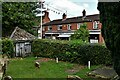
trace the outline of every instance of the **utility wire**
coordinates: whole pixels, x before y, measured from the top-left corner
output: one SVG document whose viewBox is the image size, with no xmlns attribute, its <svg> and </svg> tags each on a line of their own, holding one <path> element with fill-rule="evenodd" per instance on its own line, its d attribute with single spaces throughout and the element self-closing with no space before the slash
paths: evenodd
<svg viewBox="0 0 120 80">
<path fill-rule="evenodd" d="M 57 13 L 63 13 L 61 14 L 65 13 L 72 16 L 74 15 L 71 14 L 66 12 L 68 11 L 66 10 L 64 10 L 64 11 L 57 8 L 49 5 L 49 4 L 46 3 L 46 4 L 50 9 L 50 7 L 60 12 Z M 52 9 L 51 8 L 51 10 L 52 10 Z"/>
<path fill-rule="evenodd" d="M 49 1 L 51 2 L 46 2 L 48 3 L 44 2 L 43 5 L 44 6 L 48 6 L 44 8 L 46 8 L 46 10 L 50 10 L 55 13 L 57 14 L 61 14 L 66 13 L 68 15 L 73 16 L 75 16 L 67 12 L 69 11 L 66 10 L 61 10 L 61 9 L 57 7 L 58 8 L 51 6 L 51 3 L 54 1 Z M 36 3 L 39 4 L 39 3 L 40 2 Z M 40 12 L 39 9 L 38 12 Z"/>
</svg>

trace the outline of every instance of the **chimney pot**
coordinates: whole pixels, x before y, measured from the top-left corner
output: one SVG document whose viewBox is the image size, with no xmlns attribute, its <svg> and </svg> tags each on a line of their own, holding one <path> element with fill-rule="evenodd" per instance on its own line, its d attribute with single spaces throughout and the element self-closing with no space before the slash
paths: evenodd
<svg viewBox="0 0 120 80">
<path fill-rule="evenodd" d="M 66 19 L 67 16 L 64 12 L 63 17 L 63 19 Z"/>
<path fill-rule="evenodd" d="M 45 11 L 45 17 L 49 17 L 49 12 L 47 11 Z"/>
<path fill-rule="evenodd" d="M 84 18 L 85 16 L 86 18 L 86 13 L 85 8 L 82 13 Z"/>
</svg>

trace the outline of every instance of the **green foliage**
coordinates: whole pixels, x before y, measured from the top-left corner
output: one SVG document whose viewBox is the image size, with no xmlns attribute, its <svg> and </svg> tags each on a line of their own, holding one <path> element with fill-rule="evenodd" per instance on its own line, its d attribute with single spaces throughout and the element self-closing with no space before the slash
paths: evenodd
<svg viewBox="0 0 120 80">
<path fill-rule="evenodd" d="M 88 43 L 89 31 L 88 32 L 87 28 L 86 24 L 83 24 L 83 26 L 82 24 L 78 30 L 74 32 L 75 33 L 71 35 L 71 39 L 74 40 L 78 39 L 84 41 L 82 42 L 87 41 Z"/>
<path fill-rule="evenodd" d="M 4 37 L 9 36 L 10 36 L 15 27 L 17 27 L 17 26 L 23 29 L 24 29 L 29 32 L 33 34 L 35 33 L 32 29 L 32 28 L 35 23 L 34 21 L 35 17 L 34 13 L 32 12 L 35 8 L 35 2 L 3 2 L 2 5 L 2 27 L 3 25 L 2 30 L 2 34 Z"/>
<path fill-rule="evenodd" d="M 99 2 L 98 4 L 98 8 L 100 12 L 100 19 L 102 23 L 102 34 L 104 38 L 107 48 L 112 52 L 112 57 L 114 65 L 114 68 L 120 77 L 120 19 L 119 21 L 120 17 L 120 11 L 119 13 L 120 7 L 120 1 L 118 2 L 113 2 L 109 3 L 108 1 L 108 3 L 104 2 Z"/>
<path fill-rule="evenodd" d="M 36 39 L 38 40 L 34 40 L 32 44 L 32 51 L 35 57 L 36 56 L 40 56 L 45 57 L 54 58 L 58 57 L 59 59 L 60 60 L 72 62 L 82 64 L 88 64 L 86 63 L 90 60 L 92 64 L 111 64 L 111 60 L 110 51 L 103 46 L 95 44 L 94 45 L 90 44 L 77 44 L 73 43 L 69 44 L 69 42 L 63 43 L 46 40 L 42 40 Z"/>
<path fill-rule="evenodd" d="M 13 57 L 14 53 L 14 48 L 13 41 L 9 39 L 5 38 L 6 39 L 2 39 L 2 54 L 5 54 L 11 57 Z"/>
<path fill-rule="evenodd" d="M 78 57 L 82 57 L 79 59 L 82 60 L 83 63 L 87 63 L 87 61 L 91 61 L 91 64 L 102 64 L 100 63 L 105 64 L 111 64 L 112 60 L 111 62 L 111 58 L 110 51 L 103 46 L 95 44 L 93 45 L 83 45 L 79 48 L 79 52 L 77 52 L 82 54 L 78 55 Z"/>
</svg>

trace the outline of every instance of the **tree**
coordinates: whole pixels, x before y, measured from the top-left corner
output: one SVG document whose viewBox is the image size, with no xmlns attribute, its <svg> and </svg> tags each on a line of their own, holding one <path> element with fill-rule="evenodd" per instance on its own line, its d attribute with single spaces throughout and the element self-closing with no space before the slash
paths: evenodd
<svg viewBox="0 0 120 80">
<path fill-rule="evenodd" d="M 112 55 L 111 55 L 113 59 L 113 62 L 114 68 L 118 75 L 120 76 L 120 19 L 119 21 L 120 17 L 120 11 L 119 13 L 120 7 L 120 2 L 99 2 L 98 5 L 98 9 L 100 12 L 100 20 L 102 23 L 102 34 L 104 38 L 107 48 L 111 51 Z"/>
<path fill-rule="evenodd" d="M 2 36 L 2 26 L 1 28 L 2 22 L 2 8 L 0 7 L 0 39 Z M 1 7 L 2 3 L 1 0 L 0 1 L 0 5 Z"/>
<path fill-rule="evenodd" d="M 86 24 L 82 24 L 84 25 L 81 25 L 79 29 L 74 32 L 75 33 L 71 35 L 71 39 L 73 40 L 77 40 L 78 39 L 84 41 L 82 42 L 87 41 L 88 41 L 89 33 L 89 32 L 87 28 Z"/>
<path fill-rule="evenodd" d="M 33 11 L 35 8 L 36 3 L 34 2 L 3 2 L 2 5 L 2 36 L 5 37 L 10 36 L 15 27 L 17 26 L 23 29 L 24 29 L 29 32 L 33 34 L 34 34 L 33 30 L 32 29 L 33 26 L 35 22 L 34 23 L 35 15 L 33 12 Z"/>
<path fill-rule="evenodd" d="M 14 57 L 14 45 L 12 40 L 6 38 L 1 40 L 0 41 L 1 43 L 2 41 L 2 54 L 5 54 L 9 57 Z"/>
</svg>

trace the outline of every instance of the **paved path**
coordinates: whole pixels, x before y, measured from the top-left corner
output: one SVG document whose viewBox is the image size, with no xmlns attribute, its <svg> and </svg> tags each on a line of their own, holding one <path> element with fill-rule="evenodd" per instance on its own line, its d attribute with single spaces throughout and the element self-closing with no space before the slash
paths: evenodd
<svg viewBox="0 0 120 80">
<path fill-rule="evenodd" d="M 114 69 L 110 67 L 102 67 L 104 68 L 99 68 L 89 73 L 90 77 L 92 75 L 93 76 L 94 75 L 96 77 L 106 78 L 109 79 L 118 78 L 118 76 Z"/>
</svg>

